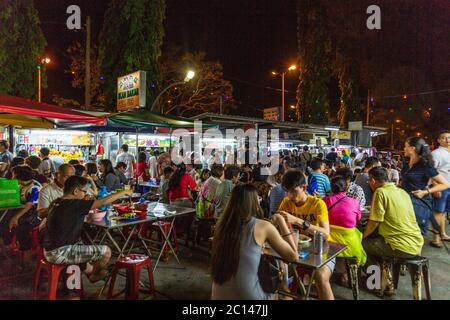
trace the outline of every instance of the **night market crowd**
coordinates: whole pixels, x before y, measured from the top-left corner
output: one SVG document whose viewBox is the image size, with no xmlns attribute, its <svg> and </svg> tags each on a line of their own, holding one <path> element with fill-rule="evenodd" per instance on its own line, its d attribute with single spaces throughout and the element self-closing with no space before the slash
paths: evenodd
<svg viewBox="0 0 450 320">
<path fill-rule="evenodd" d="M 104 279 L 107 274 L 106 268 L 112 252 L 108 246 L 84 244 L 81 240 L 84 217 L 93 209 L 101 207 L 133 192 L 126 187 L 144 181 L 156 181 L 159 185 L 159 201 L 177 206 L 195 208 L 195 217 L 179 219 L 177 227 L 189 233 L 196 227 L 196 241 L 212 241 L 211 252 L 212 299 L 282 299 L 288 297 L 264 291 L 261 285 L 258 270 L 263 249 L 267 243 L 286 263 L 298 261 L 299 257 L 295 234 L 311 237 L 314 232 L 321 233 L 325 241 L 341 243 L 347 247 L 341 256 L 355 257 L 361 267 L 377 263 L 377 257 L 409 258 L 421 255 L 424 239 L 432 220 L 433 240 L 428 244 L 439 249 L 450 238 L 445 232 L 445 213 L 450 212 L 450 131 L 444 131 L 436 138 L 440 146 L 433 151 L 423 138 L 413 137 L 405 140 L 403 157 L 397 159 L 379 154 L 369 155 L 355 147 L 352 153 L 331 151 L 327 154 L 312 155 L 308 147 L 280 152 L 279 169 L 275 174 L 268 176 L 262 174 L 263 165 L 235 164 L 232 148 L 214 152 L 208 157 L 202 157 L 199 164 L 172 163 L 170 152 L 142 151 L 135 157 L 124 144 L 115 161 L 104 159 L 81 164 L 76 160 L 57 166 L 49 157 L 49 149 L 41 148 L 39 156 L 31 156 L 22 150 L 14 157 L 8 150 L 8 142 L 0 140 L 0 177 L 19 180 L 22 208 L 7 213 L 0 223 L 1 238 L 5 246 L 18 245 L 24 256 L 24 263 L 31 263 L 32 229 L 39 227 L 39 236 L 45 258 L 52 263 L 65 264 L 84 264 L 84 270 L 92 282 Z M 317 270 L 313 279 L 319 299 L 335 299 L 330 283 L 333 273 L 338 273 L 338 283 L 348 285 L 347 271 L 333 259 Z M 280 269 L 285 273 L 282 287 L 287 293 L 290 289 L 288 267 L 281 262 Z M 101 198 L 97 197 L 103 188 L 109 192 L 126 189 Z M 393 294 L 392 278 L 386 289 L 387 293 Z"/>
</svg>

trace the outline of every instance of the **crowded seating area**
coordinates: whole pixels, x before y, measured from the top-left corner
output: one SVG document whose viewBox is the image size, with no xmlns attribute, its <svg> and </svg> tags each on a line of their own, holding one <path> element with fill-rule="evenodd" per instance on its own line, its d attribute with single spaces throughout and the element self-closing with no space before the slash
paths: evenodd
<svg viewBox="0 0 450 320">
<path fill-rule="evenodd" d="M 437 138 L 439 145 L 433 152 L 423 138 L 413 137 L 404 142 L 404 155 L 399 161 L 377 154 L 370 156 L 364 154 L 356 160 L 356 154 L 339 154 L 334 151 L 314 157 L 303 147 L 301 152 L 284 151 L 279 153 L 279 170 L 270 176 L 263 175 L 263 164 L 237 165 L 229 160 L 234 158 L 231 148 L 200 158 L 200 163 L 186 161 L 175 164 L 169 152 L 140 152 L 136 157 L 125 143 L 115 159 L 101 159 L 82 164 L 77 161 L 58 165 L 49 158 L 48 148 L 41 148 L 39 157 L 22 152 L 14 156 L 8 149 L 8 141 L 0 141 L 0 185 L 2 189 L 0 215 L 0 264 L 13 266 L 9 275 L 33 273 L 28 299 L 60 299 L 62 287 L 57 284 L 79 273 L 81 284 L 72 287 L 82 299 L 93 294 L 88 292 L 91 284 L 101 285 L 96 299 L 141 299 L 141 290 L 154 299 L 158 288 L 158 271 L 171 261 L 181 265 L 202 255 L 205 259 L 204 272 L 208 272 L 211 299 L 255 300 L 278 299 L 282 300 L 305 299 L 334 300 L 336 285 L 350 291 L 357 300 L 362 289 L 377 297 L 395 297 L 401 276 L 411 274 L 410 299 L 432 298 L 430 258 L 423 254 L 424 247 L 448 253 L 447 216 L 450 210 L 450 131 L 444 131 Z M 374 280 L 374 270 L 379 270 L 379 279 Z M 187 249 L 197 254 L 182 255 Z M 117 278 L 124 278 L 126 285 L 117 282 Z"/>
</svg>

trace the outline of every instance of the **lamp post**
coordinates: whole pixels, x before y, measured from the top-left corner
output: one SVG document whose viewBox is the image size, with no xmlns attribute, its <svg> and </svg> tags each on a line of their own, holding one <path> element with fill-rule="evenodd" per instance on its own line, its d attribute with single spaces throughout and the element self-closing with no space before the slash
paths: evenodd
<svg viewBox="0 0 450 320">
<path fill-rule="evenodd" d="M 171 84 L 162 90 L 155 99 L 152 105 L 150 110 L 153 111 L 157 103 L 161 96 L 171 88 L 177 85 L 182 85 L 188 82 L 195 77 L 195 72 L 191 70 L 189 70 L 186 75 L 186 77 L 183 81 L 179 81 Z M 161 107 L 161 113 L 163 113 L 163 109 Z"/>
<path fill-rule="evenodd" d="M 51 59 L 47 57 L 42 59 L 40 64 L 37 66 L 38 70 L 38 102 L 40 103 L 42 99 L 41 98 L 41 90 L 42 86 L 41 84 L 42 74 L 42 69 L 43 65 L 48 64 L 51 62 Z"/>
<path fill-rule="evenodd" d="M 281 75 L 282 83 L 282 98 L 281 115 L 281 119 L 284 123 L 285 119 L 285 79 L 285 75 L 287 72 L 296 70 L 298 68 L 294 65 L 291 65 L 288 69 L 287 71 L 284 71 L 280 73 L 278 72 L 272 71 L 272 74 L 276 76 L 277 75 Z"/>
</svg>

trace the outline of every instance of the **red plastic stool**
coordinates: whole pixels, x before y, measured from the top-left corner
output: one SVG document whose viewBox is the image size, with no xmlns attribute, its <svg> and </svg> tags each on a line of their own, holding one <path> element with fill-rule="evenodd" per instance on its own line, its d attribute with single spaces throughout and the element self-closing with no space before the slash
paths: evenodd
<svg viewBox="0 0 450 320">
<path fill-rule="evenodd" d="M 170 232 L 169 231 L 171 226 L 171 223 L 163 221 L 159 221 L 157 222 L 152 223 L 151 232 L 150 230 L 151 233 L 156 232 L 158 232 L 158 236 L 160 240 L 160 241 L 164 241 L 163 238 L 164 238 L 162 234 L 161 233 L 160 225 L 166 235 Z M 179 251 L 177 239 L 177 235 L 175 225 L 174 225 L 172 229 L 171 236 L 170 236 L 172 239 L 174 244 L 175 250 L 177 253 Z M 164 246 L 163 260 L 167 262 L 170 252 L 171 252 L 170 248 L 168 244 L 166 244 L 165 248 Z"/>
<path fill-rule="evenodd" d="M 126 297 L 130 299 L 136 300 L 139 298 L 140 284 L 139 286 L 140 275 L 142 268 L 147 267 L 148 276 L 150 284 L 150 288 L 149 293 L 152 294 L 154 293 L 154 282 L 151 258 L 149 256 L 136 254 L 132 254 L 120 257 L 116 262 L 113 270 L 111 278 L 110 287 L 108 293 L 107 299 L 112 299 L 125 292 L 126 292 Z M 118 272 L 121 268 L 126 270 L 126 288 L 118 293 L 115 294 L 113 293 L 115 282 Z"/>
<path fill-rule="evenodd" d="M 56 300 L 58 283 L 60 278 L 61 273 L 69 266 L 67 265 L 63 265 L 53 264 L 49 262 L 44 258 L 42 248 L 38 254 L 38 258 L 36 266 L 35 275 L 35 279 L 32 296 L 34 300 L 37 299 L 37 295 L 40 283 L 41 274 L 43 269 L 47 271 L 49 284 L 48 300 Z M 81 288 L 78 290 L 74 290 L 80 295 L 80 299 L 84 299 L 84 293 L 83 289 L 82 278 L 81 279 Z"/>
<path fill-rule="evenodd" d="M 37 226 L 33 228 L 31 236 L 32 240 L 32 250 L 36 252 L 38 252 L 40 248 L 39 239 L 39 226 Z"/>
</svg>

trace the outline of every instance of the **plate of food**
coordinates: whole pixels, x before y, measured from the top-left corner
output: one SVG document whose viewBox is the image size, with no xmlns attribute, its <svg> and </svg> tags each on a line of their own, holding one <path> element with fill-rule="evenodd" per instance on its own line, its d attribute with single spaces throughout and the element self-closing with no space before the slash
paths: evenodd
<svg viewBox="0 0 450 320">
<path fill-rule="evenodd" d="M 137 220 L 140 217 L 137 217 L 135 213 L 131 212 L 131 213 L 122 214 L 121 216 L 117 217 L 117 220 L 120 220 L 122 222 L 128 222 Z"/>
</svg>

